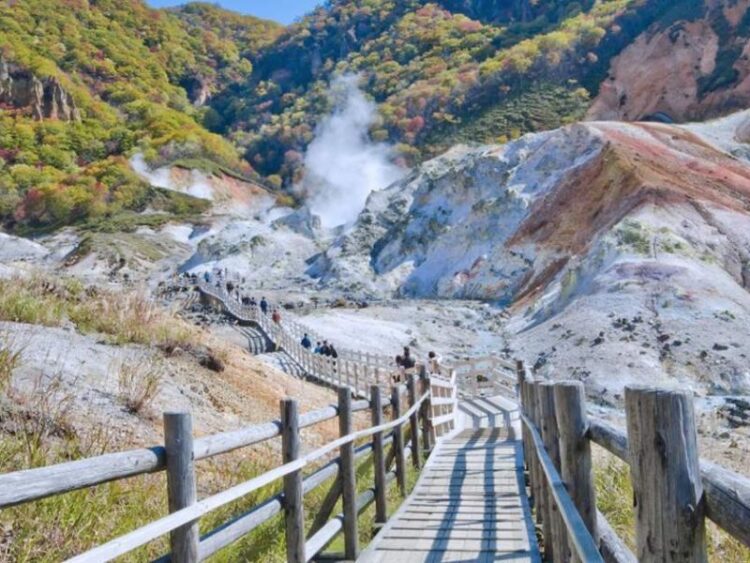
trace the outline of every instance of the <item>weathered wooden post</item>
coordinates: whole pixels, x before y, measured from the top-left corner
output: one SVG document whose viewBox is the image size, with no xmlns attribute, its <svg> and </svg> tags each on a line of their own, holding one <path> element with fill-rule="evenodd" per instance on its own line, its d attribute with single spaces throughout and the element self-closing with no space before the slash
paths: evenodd
<svg viewBox="0 0 750 563">
<path fill-rule="evenodd" d="M 554 562 L 556 554 L 554 550 L 554 537 L 552 523 L 552 512 L 549 489 L 545 476 L 540 463 L 536 463 L 539 502 L 538 507 L 537 518 L 541 520 L 544 545 L 545 558 Z M 542 381 L 536 380 L 531 385 L 533 402 L 534 424 L 543 441 L 543 429 L 542 431 L 544 413 L 542 403 L 543 401 L 541 387 Z"/>
<path fill-rule="evenodd" d="M 395 455 L 396 473 L 397 480 L 402 497 L 406 497 L 406 485 L 405 462 L 403 436 L 403 425 L 402 423 L 395 426 L 393 432 L 393 446 Z M 391 389 L 392 421 L 400 418 L 402 410 L 401 405 L 401 394 L 399 385 L 395 385 Z"/>
<path fill-rule="evenodd" d="M 544 382 L 539 387 L 542 417 L 541 422 L 542 438 L 547 452 L 557 472 L 561 472 L 561 463 L 559 443 L 559 435 L 556 416 L 554 397 L 554 384 L 550 382 Z M 551 494 L 548 494 L 548 512 L 551 516 L 553 548 L 556 560 L 567 561 L 571 558 L 568 546 L 568 533 L 558 507 Z"/>
<path fill-rule="evenodd" d="M 520 408 L 522 413 L 528 416 L 528 392 L 526 388 L 526 376 L 523 367 L 523 362 L 517 359 L 516 366 L 516 370 L 519 402 Z M 522 439 L 524 460 L 526 467 L 530 475 L 531 461 L 531 445 L 527 429 L 525 424 L 521 424 L 521 435 Z"/>
<path fill-rule="evenodd" d="M 532 449 L 530 450 L 532 466 L 532 483 L 534 487 L 533 494 L 536 500 L 535 504 L 536 508 L 536 519 L 537 523 L 542 523 L 544 512 L 544 498 L 543 477 L 538 459 L 535 451 L 535 447 L 532 442 Z M 534 426 L 538 429 L 537 410 L 537 388 L 534 381 L 527 382 L 528 394 L 528 415 Z M 530 440 L 531 442 L 531 435 L 529 435 Z"/>
<path fill-rule="evenodd" d="M 419 439 L 418 413 L 416 409 L 410 417 L 410 430 L 412 461 L 415 468 L 419 469 L 421 465 L 420 454 Z M 410 408 L 413 407 L 417 402 L 417 379 L 416 374 L 411 373 L 408 377 L 407 383 Z"/>
<path fill-rule="evenodd" d="M 283 477 L 284 493 L 284 506 L 286 541 L 287 563 L 305 563 L 304 511 L 302 485 L 302 471 L 298 470 Z M 282 399 L 281 404 L 282 438 L 282 460 L 284 465 L 299 458 L 300 449 L 298 410 L 297 400 L 289 399 Z"/>
<path fill-rule="evenodd" d="M 706 562 L 705 513 L 705 502 L 700 472 L 692 397 L 687 392 L 638 387 L 626 387 L 625 396 L 628 436 L 628 445 L 635 506 L 638 561 L 646 562 Z"/>
<path fill-rule="evenodd" d="M 557 383 L 554 388 L 554 399 L 555 413 L 559 435 L 560 473 L 569 493 L 590 534 L 598 545 L 599 537 L 597 522 L 597 514 L 590 443 L 586 436 L 588 428 L 585 400 L 585 392 L 583 383 L 575 381 Z M 581 561 L 574 554 L 573 561 Z"/>
<path fill-rule="evenodd" d="M 376 513 L 375 520 L 376 524 L 384 524 L 387 520 L 386 483 L 386 472 L 383 442 L 383 432 L 378 432 L 373 435 L 373 453 L 374 475 Z M 383 421 L 382 412 L 382 405 L 381 390 L 378 385 L 371 385 L 370 389 L 371 405 L 371 420 L 373 427 L 381 425 Z"/>
<path fill-rule="evenodd" d="M 341 462 L 342 500 L 344 518 L 343 525 L 345 544 L 345 556 L 349 561 L 357 558 L 359 549 L 358 542 L 358 528 L 356 498 L 356 471 L 354 453 L 354 443 L 350 442 L 341 446 L 340 451 Z M 342 437 L 352 433 L 353 429 L 351 390 L 347 387 L 338 389 L 339 425 L 340 434 Z"/>
<path fill-rule="evenodd" d="M 421 410 L 422 426 L 422 444 L 425 454 L 429 455 L 435 442 L 434 437 L 434 430 L 432 426 L 431 386 L 430 376 L 423 366 L 420 371 L 421 390 L 422 394 L 428 393 L 427 399 L 422 404 Z"/>
<path fill-rule="evenodd" d="M 171 513 L 197 503 L 197 492 L 194 462 L 192 426 L 192 421 L 190 413 L 164 413 L 163 417 L 166 457 L 166 467 L 168 491 L 168 506 Z M 176 528 L 170 535 L 171 559 L 174 563 L 192 563 L 198 561 L 199 535 L 199 525 L 197 520 Z"/>
<path fill-rule="evenodd" d="M 524 423 L 522 426 L 523 430 L 522 437 L 524 445 L 524 453 L 526 460 L 529 479 L 529 487 L 533 503 L 536 509 L 537 516 L 540 512 L 539 504 L 540 500 L 538 492 L 538 477 L 536 471 L 536 458 L 530 432 Z M 533 422 L 533 391 L 530 381 L 524 380 L 522 384 L 522 408 L 526 418 Z"/>
</svg>

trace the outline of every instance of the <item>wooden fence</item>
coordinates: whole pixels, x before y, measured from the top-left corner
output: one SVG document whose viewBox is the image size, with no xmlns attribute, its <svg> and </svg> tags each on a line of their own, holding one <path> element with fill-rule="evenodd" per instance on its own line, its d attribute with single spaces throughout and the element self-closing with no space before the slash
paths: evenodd
<svg viewBox="0 0 750 563">
<path fill-rule="evenodd" d="M 338 404 L 300 415 L 295 399 L 281 400 L 279 420 L 196 439 L 192 435 L 191 416 L 185 412 L 164 414 L 165 445 L 116 453 L 61 464 L 0 475 L 0 509 L 75 490 L 151 472 L 167 471 L 169 515 L 73 558 L 69 561 L 98 563 L 119 557 L 166 534 L 170 534 L 171 555 L 164 558 L 178 563 L 199 561 L 236 542 L 278 514 L 284 513 L 287 560 L 295 563 L 308 561 L 322 553 L 338 534 L 344 533 L 345 553 L 340 556 L 352 560 L 358 553 L 358 515 L 375 502 L 376 524 L 384 523 L 387 518 L 386 487 L 395 479 L 403 496 L 406 492 L 407 459 L 418 469 L 436 442 L 453 424 L 455 404 L 444 399 L 456 396 L 451 382 L 428 374 L 424 369 L 419 377 L 411 374 L 406 385 L 394 385 L 386 397 L 381 386 L 371 384 L 369 400 L 353 400 L 351 389 L 345 386 L 338 388 Z M 210 497 L 198 501 L 195 461 L 268 441 L 281 436 L 282 464 L 272 470 Z M 199 518 L 215 510 L 279 480 L 283 480 L 283 491 L 267 499 L 213 531 L 199 536 Z M 300 439 L 300 430 L 338 417 L 341 437 L 309 453 L 304 453 Z M 304 495 L 333 479 L 333 483 L 315 517 L 309 532 L 305 535 Z M 372 486 L 358 493 L 355 468 L 359 461 L 372 457 L 375 477 Z M 353 414 L 361 411 L 370 411 L 371 426 L 363 430 L 353 431 Z M 343 513 L 331 515 L 340 497 L 343 505 Z M 384 406 L 390 406 L 391 420 L 384 422 Z M 305 476 L 303 469 L 314 465 L 316 469 Z"/>
<path fill-rule="evenodd" d="M 550 382 L 535 380 L 519 363 L 518 378 L 522 411 L 524 454 L 537 521 L 542 524 L 545 556 L 549 561 L 666 562 L 707 561 L 705 523 L 706 517 L 750 548 L 750 479 L 700 459 L 698 455 L 692 396 L 688 392 L 626 386 L 625 401 L 627 433 L 587 415 L 582 382 Z M 633 555 L 597 509 L 590 442 L 596 443 L 629 465 L 633 489 L 637 552 Z"/>
</svg>

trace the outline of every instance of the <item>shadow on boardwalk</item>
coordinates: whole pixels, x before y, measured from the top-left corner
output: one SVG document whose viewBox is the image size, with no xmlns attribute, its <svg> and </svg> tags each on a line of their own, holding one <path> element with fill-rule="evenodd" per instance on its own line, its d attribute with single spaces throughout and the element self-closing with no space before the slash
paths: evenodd
<svg viewBox="0 0 750 563">
<path fill-rule="evenodd" d="M 454 436 L 445 438 L 436 448 L 412 494 L 362 555 L 359 561 L 374 562 L 430 562 L 439 563 L 481 561 L 536 561 L 540 560 L 523 477 L 521 443 L 515 440 L 511 415 L 499 406 L 501 402 L 490 399 L 471 400 L 465 407 L 478 427 L 459 431 Z"/>
</svg>

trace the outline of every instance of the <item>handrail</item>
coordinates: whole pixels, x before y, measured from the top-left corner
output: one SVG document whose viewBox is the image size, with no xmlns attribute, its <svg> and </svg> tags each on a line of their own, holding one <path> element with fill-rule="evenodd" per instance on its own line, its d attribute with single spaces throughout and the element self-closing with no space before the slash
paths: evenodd
<svg viewBox="0 0 750 563">
<path fill-rule="evenodd" d="M 561 478 L 547 452 L 537 429 L 525 414 L 521 413 L 521 419 L 528 430 L 533 443 L 536 455 L 542 468 L 551 493 L 558 508 L 566 527 L 569 536 L 581 561 L 589 563 L 603 562 L 598 546 L 592 537 L 571 498 Z"/>
<path fill-rule="evenodd" d="M 520 362 L 517 366 L 521 396 L 524 442 L 529 450 L 538 450 L 541 444 L 538 428 L 543 430 L 547 459 L 562 478 L 590 534 L 599 539 L 600 551 L 608 559 L 622 563 L 634 561 L 634 556 L 614 533 L 604 518 L 596 511 L 590 442 L 597 444 L 630 466 L 635 500 L 642 507 L 636 515 L 639 557 L 658 557 L 679 544 L 684 553 L 705 554 L 706 548 L 702 533 L 697 532 L 706 517 L 745 546 L 750 547 L 750 478 L 744 476 L 699 457 L 691 394 L 682 391 L 633 386 L 626 387 L 625 405 L 628 424 L 628 432 L 587 414 L 584 385 L 579 381 L 547 382 L 535 379 Z M 559 519 L 552 508 L 557 505 L 565 519 L 564 499 L 549 500 L 543 481 L 550 479 L 546 460 L 538 460 L 525 451 L 525 463 L 528 467 L 533 497 L 539 499 L 538 510 L 552 549 L 566 549 L 566 536 L 559 531 Z M 681 518 L 684 513 L 690 513 L 690 518 Z M 663 522 L 674 523 L 664 528 Z"/>
<path fill-rule="evenodd" d="M 0 509 L 58 494 L 96 485 L 115 480 L 163 470 L 166 466 L 165 450 L 163 446 L 150 447 L 114 453 L 42 467 L 18 471 L 0 475 Z M 230 452 L 236 449 L 251 446 L 279 436 L 281 432 L 281 422 L 277 420 L 219 433 L 196 439 L 194 443 L 194 459 L 199 460 Z M 338 406 L 332 405 L 300 415 L 300 428 L 305 428 L 336 417 L 338 413 Z M 351 405 L 354 412 L 369 409 L 369 401 L 356 401 Z"/>
<path fill-rule="evenodd" d="M 707 505 L 707 517 L 745 545 L 750 546 L 750 487 L 750 479 L 707 460 L 701 458 L 699 462 L 701 478 Z M 592 419 L 587 437 L 630 466 L 630 461 L 628 453 L 628 435 L 622 430 L 614 427 L 598 419 Z"/>
<path fill-rule="evenodd" d="M 111 560 L 124 554 L 209 513 L 214 510 L 243 497 L 283 477 L 301 469 L 334 450 L 360 439 L 395 428 L 407 421 L 430 395 L 429 391 L 421 396 L 402 416 L 387 423 L 352 433 L 337 439 L 297 459 L 217 494 L 202 500 L 186 508 L 177 511 L 68 560 L 68 563 L 95 563 Z"/>
</svg>

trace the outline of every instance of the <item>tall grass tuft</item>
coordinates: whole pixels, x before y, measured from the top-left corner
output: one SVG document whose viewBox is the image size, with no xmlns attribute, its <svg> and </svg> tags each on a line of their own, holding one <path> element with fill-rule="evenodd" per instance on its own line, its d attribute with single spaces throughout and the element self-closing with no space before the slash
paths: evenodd
<svg viewBox="0 0 750 563">
<path fill-rule="evenodd" d="M 129 413 L 143 415 L 147 408 L 152 404 L 160 389 L 163 376 L 163 369 L 152 360 L 138 361 L 122 362 L 117 369 L 118 377 L 119 397 Z"/>
<path fill-rule="evenodd" d="M 13 372 L 20 364 L 22 351 L 15 346 L 14 338 L 5 334 L 0 331 L 0 394 L 4 395 L 7 391 L 10 384 Z"/>
</svg>

